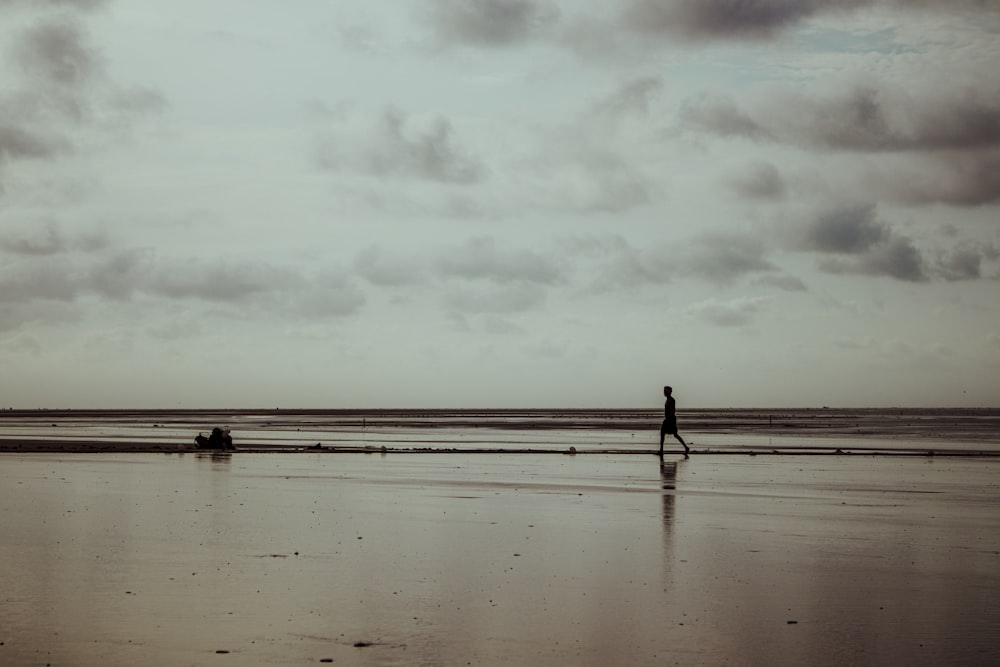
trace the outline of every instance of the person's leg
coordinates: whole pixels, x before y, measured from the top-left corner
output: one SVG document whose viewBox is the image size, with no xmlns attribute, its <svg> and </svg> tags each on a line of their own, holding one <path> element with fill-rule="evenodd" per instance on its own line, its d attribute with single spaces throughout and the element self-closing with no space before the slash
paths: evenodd
<svg viewBox="0 0 1000 667">
<path fill-rule="evenodd" d="M 685 453 L 685 455 L 687 455 L 689 451 L 689 447 L 683 439 L 679 434 L 679 432 L 675 432 L 674 437 L 683 445 Z"/>
<path fill-rule="evenodd" d="M 666 429 L 667 425 L 665 420 L 661 425 L 659 440 L 659 454 L 662 458 L 663 453 L 664 441 L 666 433 Z"/>
</svg>

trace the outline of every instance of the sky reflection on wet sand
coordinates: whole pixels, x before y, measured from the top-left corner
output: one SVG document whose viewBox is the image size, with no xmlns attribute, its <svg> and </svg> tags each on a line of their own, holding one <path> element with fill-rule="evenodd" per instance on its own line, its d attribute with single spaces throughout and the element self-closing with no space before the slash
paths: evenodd
<svg viewBox="0 0 1000 667">
<path fill-rule="evenodd" d="M 2 455 L 0 496 L 4 529 L 0 658 L 7 664 L 218 664 L 228 650 L 242 664 L 302 664 L 332 657 L 339 664 L 882 664 L 984 664 L 999 648 L 1000 607 L 991 592 L 1000 585 L 1000 490 L 993 481 L 996 464 L 986 460 L 851 457 L 757 458 L 720 456 L 698 459 L 602 455 L 580 457 L 516 455 L 237 455 L 145 454 Z"/>
</svg>

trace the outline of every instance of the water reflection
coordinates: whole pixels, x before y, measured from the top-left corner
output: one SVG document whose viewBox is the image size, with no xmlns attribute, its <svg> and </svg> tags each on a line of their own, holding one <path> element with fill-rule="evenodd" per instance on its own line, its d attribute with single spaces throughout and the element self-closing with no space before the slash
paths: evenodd
<svg viewBox="0 0 1000 667">
<path fill-rule="evenodd" d="M 664 530 L 665 545 L 672 531 L 675 509 L 675 494 L 678 464 L 680 462 L 674 461 L 665 461 L 661 458 L 660 463 L 660 473 L 662 493 L 662 519 Z"/>
<path fill-rule="evenodd" d="M 195 453 L 196 459 L 204 461 L 211 461 L 213 470 L 229 470 L 232 460 L 232 454 L 229 452 L 213 451 L 199 451 Z"/>
</svg>

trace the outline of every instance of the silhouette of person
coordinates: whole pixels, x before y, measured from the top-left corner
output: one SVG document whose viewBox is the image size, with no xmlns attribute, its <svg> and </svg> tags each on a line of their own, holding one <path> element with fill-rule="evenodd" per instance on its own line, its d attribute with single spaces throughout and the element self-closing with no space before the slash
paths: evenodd
<svg viewBox="0 0 1000 667">
<path fill-rule="evenodd" d="M 675 410 L 675 400 L 672 395 L 672 387 L 664 386 L 663 392 L 666 399 L 664 409 L 664 418 L 660 430 L 659 456 L 663 456 L 664 439 L 666 434 L 670 434 L 683 445 L 685 457 L 689 455 L 689 448 L 678 432 Z"/>
</svg>

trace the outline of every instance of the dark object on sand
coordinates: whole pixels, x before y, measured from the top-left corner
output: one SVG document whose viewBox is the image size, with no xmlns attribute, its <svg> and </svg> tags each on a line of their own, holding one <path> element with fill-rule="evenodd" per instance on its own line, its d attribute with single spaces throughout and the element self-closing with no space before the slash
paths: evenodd
<svg viewBox="0 0 1000 667">
<path fill-rule="evenodd" d="M 214 427 L 209 437 L 207 437 L 202 433 L 195 437 L 195 441 L 199 449 L 234 450 L 233 441 L 228 429 L 224 430 L 218 427 Z"/>
</svg>

